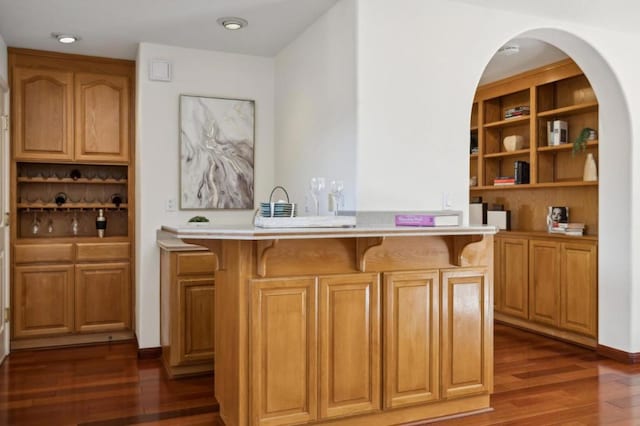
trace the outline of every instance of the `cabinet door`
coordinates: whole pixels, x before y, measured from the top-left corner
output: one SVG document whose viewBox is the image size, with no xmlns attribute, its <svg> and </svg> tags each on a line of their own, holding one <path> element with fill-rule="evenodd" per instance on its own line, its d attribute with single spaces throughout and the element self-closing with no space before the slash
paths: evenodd
<svg viewBox="0 0 640 426">
<path fill-rule="evenodd" d="M 214 302 L 215 288 L 213 279 L 203 278 L 199 279 L 178 279 L 179 297 L 179 313 L 178 317 L 179 327 L 178 337 L 180 341 L 180 360 L 185 362 L 192 361 L 210 360 L 214 355 Z"/>
<path fill-rule="evenodd" d="M 384 274 L 384 335 L 383 340 L 384 402 L 385 408 L 394 408 L 437 400 L 439 396 L 439 275 L 437 270 L 426 272 L 397 272 Z"/>
<path fill-rule="evenodd" d="M 316 305 L 317 297 L 316 282 L 314 278 L 290 278 L 286 279 L 251 280 L 250 344 L 251 425 L 285 425 L 309 422 L 317 419 L 317 372 Z"/>
<path fill-rule="evenodd" d="M 442 389 L 446 398 L 452 398 L 487 392 L 491 389 L 492 371 L 492 321 L 484 314 L 490 312 L 490 284 L 486 269 L 469 269 L 465 270 L 444 270 L 441 275 L 442 289 L 442 323 L 441 327 L 442 361 Z"/>
<path fill-rule="evenodd" d="M 529 284 L 530 296 L 529 294 L 530 306 L 529 311 L 531 320 L 548 325 L 557 326 L 559 319 L 559 300 L 560 296 L 559 275 L 559 244 L 556 242 L 548 241 L 530 240 L 530 257 Z"/>
<path fill-rule="evenodd" d="M 320 378 L 320 417 L 322 418 L 362 413 L 380 409 L 380 333 L 379 278 L 377 274 L 364 273 L 321 277 L 319 281 L 319 330 Z"/>
<path fill-rule="evenodd" d="M 76 287 L 75 295 L 76 317 L 75 325 L 78 332 L 101 332 L 123 330 L 128 330 L 131 326 L 131 302 L 130 271 L 128 263 L 109 263 L 107 264 L 84 264 L 76 265 Z"/>
<path fill-rule="evenodd" d="M 129 95 L 128 78 L 123 76 L 77 73 L 75 77 L 75 160 L 111 161 L 126 162 L 129 157 Z"/>
<path fill-rule="evenodd" d="M 12 103 L 13 125 L 14 155 L 16 160 L 44 160 L 48 161 L 73 159 L 73 112 L 72 108 L 73 96 L 73 74 L 69 72 L 13 67 Z"/>
<path fill-rule="evenodd" d="M 528 319 L 529 306 L 528 281 L 528 240 L 517 238 L 506 238 L 500 240 L 500 256 L 501 262 L 496 274 L 500 276 L 501 287 L 500 292 L 501 301 L 500 303 L 501 311 L 506 314 L 524 319 Z"/>
<path fill-rule="evenodd" d="M 502 312 L 502 288 L 503 286 L 501 276 L 501 266 L 502 262 L 501 257 L 501 251 L 500 246 L 501 239 L 495 236 L 494 241 L 494 279 L 493 283 L 494 293 L 494 309 L 498 312 Z"/>
<path fill-rule="evenodd" d="M 73 313 L 74 309 L 73 286 L 73 265 L 49 265 L 47 266 L 16 266 L 14 272 L 14 286 L 12 290 L 14 300 L 13 333 L 14 338 L 67 334 L 73 332 Z"/>
<path fill-rule="evenodd" d="M 561 305 L 560 312 L 560 328 L 596 337 L 597 333 L 597 253 L 595 245 L 591 244 L 569 243 L 563 243 L 561 248 L 560 275 L 561 290 L 560 301 Z"/>
</svg>

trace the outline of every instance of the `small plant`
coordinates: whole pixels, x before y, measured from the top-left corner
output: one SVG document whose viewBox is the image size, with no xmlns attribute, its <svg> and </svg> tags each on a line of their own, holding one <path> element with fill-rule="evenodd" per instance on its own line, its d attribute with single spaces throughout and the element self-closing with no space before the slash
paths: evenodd
<svg viewBox="0 0 640 426">
<path fill-rule="evenodd" d="M 202 223 L 209 222 L 209 219 L 203 216 L 195 216 L 188 220 L 190 221 L 187 222 L 194 223 Z"/>
<path fill-rule="evenodd" d="M 586 127 L 582 129 L 582 130 L 574 142 L 572 151 L 573 155 L 581 151 L 584 152 L 586 149 L 587 141 L 590 140 L 590 136 L 595 133 L 594 129 Z"/>
</svg>

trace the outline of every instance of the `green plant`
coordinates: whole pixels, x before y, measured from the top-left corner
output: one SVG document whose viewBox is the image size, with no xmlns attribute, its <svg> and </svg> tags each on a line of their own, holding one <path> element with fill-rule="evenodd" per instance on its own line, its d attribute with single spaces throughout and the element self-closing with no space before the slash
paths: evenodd
<svg viewBox="0 0 640 426">
<path fill-rule="evenodd" d="M 187 222 L 196 222 L 198 223 L 209 222 L 209 219 L 203 216 L 195 216 L 188 220 L 190 221 Z"/>
<path fill-rule="evenodd" d="M 591 133 L 596 130 L 587 127 L 582 129 L 580 133 L 573 143 L 572 155 L 574 155 L 580 151 L 584 152 L 586 149 L 586 145 L 588 140 Z"/>
</svg>

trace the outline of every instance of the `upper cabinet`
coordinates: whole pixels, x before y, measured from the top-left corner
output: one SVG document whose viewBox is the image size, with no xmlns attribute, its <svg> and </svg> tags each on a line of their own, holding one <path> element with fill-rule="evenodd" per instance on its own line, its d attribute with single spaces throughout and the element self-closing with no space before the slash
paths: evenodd
<svg viewBox="0 0 640 426">
<path fill-rule="evenodd" d="M 114 60 L 109 61 L 99 58 L 91 60 L 50 58 L 12 48 L 9 52 L 12 56 L 13 122 L 14 136 L 13 156 L 16 161 L 22 161 L 119 163 L 123 164 L 129 161 L 131 127 L 132 83 L 132 67 Z"/>
<path fill-rule="evenodd" d="M 61 71 L 34 69 L 16 67 L 13 71 L 13 85 L 14 149 L 15 158 L 20 159 L 45 160 L 49 161 L 58 160 L 72 160 L 73 153 L 73 73 Z"/>
<path fill-rule="evenodd" d="M 129 99 L 128 82 L 126 77 L 83 73 L 77 73 L 75 77 L 75 160 L 128 161 L 128 140 L 129 128 L 128 124 L 129 110 Z"/>
</svg>

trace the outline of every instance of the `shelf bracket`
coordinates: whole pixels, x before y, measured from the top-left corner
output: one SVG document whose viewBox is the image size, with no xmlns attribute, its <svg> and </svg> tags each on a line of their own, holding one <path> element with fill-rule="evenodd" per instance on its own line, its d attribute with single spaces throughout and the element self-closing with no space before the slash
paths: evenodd
<svg viewBox="0 0 640 426">
<path fill-rule="evenodd" d="M 358 238 L 356 241 L 357 261 L 357 267 L 360 272 L 366 272 L 366 258 L 369 253 L 371 249 L 381 246 L 385 240 L 385 237 L 366 237 L 362 238 Z"/>
<path fill-rule="evenodd" d="M 267 267 L 266 265 L 269 252 L 273 250 L 278 245 L 279 239 L 274 239 L 272 240 L 261 240 L 257 241 L 257 274 L 261 277 L 265 277 L 267 273 Z"/>
</svg>

